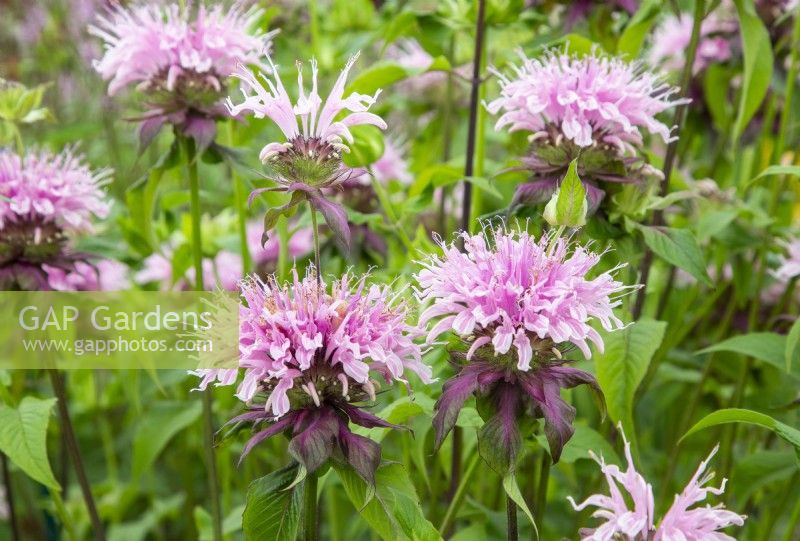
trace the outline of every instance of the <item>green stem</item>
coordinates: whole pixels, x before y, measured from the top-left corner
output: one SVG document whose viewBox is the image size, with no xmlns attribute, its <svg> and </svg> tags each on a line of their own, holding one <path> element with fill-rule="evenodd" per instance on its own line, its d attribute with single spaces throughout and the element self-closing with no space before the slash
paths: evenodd
<svg viewBox="0 0 800 541">
<path fill-rule="evenodd" d="M 540 468 L 534 512 L 535 524 L 541 524 L 547 501 L 547 494 L 551 461 L 549 454 L 543 450 L 542 452 Z M 534 539 L 538 538 L 534 530 Z"/>
<path fill-rule="evenodd" d="M 794 22 L 790 46 L 790 53 L 789 66 L 787 74 L 785 95 L 780 118 L 778 136 L 775 147 L 774 160 L 775 163 L 780 163 L 781 157 L 785 148 L 786 135 L 788 131 L 792 109 L 792 105 L 794 90 L 798 73 L 798 42 L 800 42 L 800 13 L 797 13 L 794 18 Z"/>
<path fill-rule="evenodd" d="M 507 537 L 508 541 L 518 541 L 518 535 L 517 512 L 516 504 L 510 496 L 506 496 L 507 525 Z"/>
<path fill-rule="evenodd" d="M 794 532 L 797 528 L 798 523 L 800 523 L 800 497 L 796 501 L 792 514 L 787 525 L 787 528 L 781 541 L 790 541 L 795 538 L 793 537 Z"/>
<path fill-rule="evenodd" d="M 449 531 L 466 493 L 467 487 L 475 473 L 480 462 L 480 458 L 476 451 L 473 451 L 473 455 L 470 462 L 452 499 L 439 528 L 439 532 L 444 537 Z"/>
<path fill-rule="evenodd" d="M 276 229 L 279 245 L 277 266 L 278 268 L 278 276 L 281 283 L 282 283 L 289 277 L 289 247 L 290 235 L 288 227 L 288 221 L 285 216 L 281 216 L 276 223 Z"/>
<path fill-rule="evenodd" d="M 7 504 L 8 516 L 11 532 L 11 537 L 12 541 L 20 541 L 21 539 L 19 532 L 15 508 L 14 494 L 12 485 L 11 474 L 6 455 L 0 452 L 0 469 L 2 469 L 3 481 L 5 492 L 5 497 Z"/>
<path fill-rule="evenodd" d="M 693 20 L 692 31 L 687 51 L 686 60 L 681 78 L 680 95 L 682 99 L 687 97 L 693 73 L 693 67 L 699 42 L 702 22 L 705 15 L 705 0 L 695 0 L 695 6 Z M 685 119 L 685 115 L 688 105 L 684 103 L 676 107 L 673 122 L 675 129 L 674 139 L 668 145 L 665 157 L 663 171 L 664 179 L 661 186 L 660 195 L 665 196 L 669 191 L 670 177 L 676 161 L 678 142 L 678 137 Z M 645 299 L 647 284 L 654 256 L 651 250 L 647 249 L 643 258 L 640 269 L 640 282 L 642 286 L 638 294 L 632 311 L 633 319 L 638 320 L 642 314 Z M 663 211 L 655 210 L 653 218 L 653 226 L 660 226 L 664 224 Z"/>
<path fill-rule="evenodd" d="M 372 175 L 370 175 L 372 185 L 387 219 L 391 222 L 392 227 L 407 250 L 413 251 L 414 247 L 412 241 L 408 236 L 402 225 L 399 221 L 384 186 Z"/>
<path fill-rule="evenodd" d="M 231 180 L 233 185 L 235 206 L 236 209 L 242 260 L 242 268 L 245 275 L 252 270 L 252 261 L 247 240 L 247 220 L 248 218 L 246 200 L 245 187 L 232 165 L 230 169 Z M 236 147 L 236 139 L 234 129 L 234 120 L 228 121 L 228 142 L 232 147 Z"/>
<path fill-rule="evenodd" d="M 320 249 L 318 228 L 318 224 L 316 216 L 316 211 L 309 201 L 309 207 L 311 216 L 313 237 L 315 268 L 318 287 L 322 282 L 321 277 Z"/>
<path fill-rule="evenodd" d="M 316 473 L 311 473 L 306 478 L 304 484 L 304 518 L 303 527 L 304 535 L 303 537 L 304 541 L 317 541 L 317 490 L 318 478 Z"/>
<path fill-rule="evenodd" d="M 213 540 L 222 541 L 222 514 L 220 502 L 216 458 L 214 444 L 213 399 L 212 388 L 208 387 L 202 394 L 202 403 L 205 451 L 207 465 L 207 485 L 211 508 Z M 197 155 L 194 140 L 184 136 L 183 141 L 185 148 L 189 181 L 193 264 L 195 273 L 195 291 L 204 291 L 202 260 L 203 262 L 200 201 L 199 194 L 199 181 L 197 163 Z"/>
<path fill-rule="evenodd" d="M 105 541 L 104 526 L 100 519 L 85 469 L 69 413 L 66 389 L 62 375 L 57 369 L 48 370 L 53 390 L 57 400 L 57 406 L 62 434 L 63 443 L 66 447 L 74 469 L 90 519 L 95 539 L 99 541 Z"/>
</svg>

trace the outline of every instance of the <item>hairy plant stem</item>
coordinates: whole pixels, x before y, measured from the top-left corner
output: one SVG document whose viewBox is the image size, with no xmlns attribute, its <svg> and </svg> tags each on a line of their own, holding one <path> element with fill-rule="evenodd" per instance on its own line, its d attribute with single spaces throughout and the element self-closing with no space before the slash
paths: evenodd
<svg viewBox="0 0 800 541">
<path fill-rule="evenodd" d="M 67 448 L 82 494 L 88 513 L 96 541 L 105 541 L 104 527 L 99 515 L 91 490 L 91 486 L 88 480 L 70 416 L 68 406 L 68 400 L 62 373 L 55 369 L 49 369 L 48 372 L 53 390 L 56 397 L 63 443 Z"/>
<path fill-rule="evenodd" d="M 222 541 L 222 514 L 219 493 L 216 458 L 214 442 L 213 401 L 212 387 L 202 391 L 202 405 L 204 436 L 204 443 L 207 466 L 207 484 L 212 522 L 212 532 L 214 541 Z M 192 252 L 195 275 L 194 287 L 195 291 L 204 291 L 202 259 L 203 260 L 198 168 L 197 163 L 199 158 L 197 154 L 194 140 L 183 136 L 183 142 L 185 150 L 190 194 L 190 206 L 192 237 Z"/>
<path fill-rule="evenodd" d="M 692 31 L 680 84 L 680 98 L 685 99 L 688 95 L 692 77 L 692 73 L 699 41 L 702 21 L 705 16 L 705 0 L 695 0 Z M 668 144 L 664 162 L 663 171 L 664 179 L 661 184 L 660 195 L 664 196 L 668 193 L 671 174 L 674 167 L 677 155 L 678 139 L 686 114 L 688 104 L 684 103 L 676 106 L 673 122 L 675 129 L 674 140 Z M 647 284 L 654 256 L 652 251 L 647 248 L 640 267 L 640 282 L 642 286 L 636 298 L 632 313 L 634 320 L 638 320 L 641 316 L 646 295 Z M 656 227 L 664 225 L 663 211 L 659 209 L 654 212 L 652 225 Z"/>
<path fill-rule="evenodd" d="M 311 216 L 313 237 L 314 256 L 316 275 L 317 285 L 321 288 L 322 281 L 321 276 L 322 275 L 320 263 L 320 250 L 319 239 L 318 224 L 316 216 L 316 211 L 309 201 L 309 208 Z"/>
<path fill-rule="evenodd" d="M 475 473 L 480 462 L 480 457 L 475 449 L 471 458 L 468 466 L 449 505 L 444 517 L 438 529 L 440 534 L 446 538 L 449 534 L 459 508 L 466 494 L 467 487 L 471 481 Z"/>
<path fill-rule="evenodd" d="M 0 453 L 0 468 L 2 468 L 3 481 L 8 511 L 8 519 L 11 531 L 12 541 L 21 541 L 15 508 L 14 494 L 12 484 L 11 474 L 6 454 Z"/>
<path fill-rule="evenodd" d="M 518 535 L 517 512 L 516 504 L 510 496 L 506 496 L 507 533 L 507 537 L 508 541 L 518 541 L 519 537 Z"/>
<path fill-rule="evenodd" d="M 252 270 L 252 261 L 247 240 L 247 207 L 245 189 L 242 179 L 241 180 L 232 165 L 230 168 L 230 177 L 233 185 L 235 206 L 237 214 L 237 221 L 242 262 L 243 274 L 245 275 Z M 236 138 L 234 128 L 234 120 L 232 119 L 227 122 L 228 132 L 228 142 L 232 147 L 236 147 Z"/>
<path fill-rule="evenodd" d="M 316 473 L 308 474 L 304 482 L 304 508 L 303 537 L 304 541 L 317 541 L 317 492 L 318 478 Z"/>
<path fill-rule="evenodd" d="M 478 6 L 476 24 L 475 42 L 470 96 L 469 115 L 464 174 L 465 178 L 463 182 L 463 197 L 461 219 L 461 229 L 468 233 L 470 224 L 472 200 L 472 184 L 466 179 L 472 177 L 474 172 L 474 159 L 475 155 L 480 88 L 481 82 L 481 69 L 484 33 L 485 0 L 477 0 Z"/>
</svg>

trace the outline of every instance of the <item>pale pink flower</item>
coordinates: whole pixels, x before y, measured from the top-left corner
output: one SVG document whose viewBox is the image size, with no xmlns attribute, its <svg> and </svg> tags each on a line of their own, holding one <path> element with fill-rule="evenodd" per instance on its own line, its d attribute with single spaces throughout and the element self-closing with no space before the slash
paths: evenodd
<svg viewBox="0 0 800 541">
<path fill-rule="evenodd" d="M 643 70 L 638 63 L 627 63 L 618 58 L 601 57 L 596 53 L 582 57 L 549 52 L 543 58 L 529 59 L 520 51 L 522 65 L 514 68 L 515 73 L 512 79 L 495 70 L 491 70 L 500 78 L 501 96 L 486 105 L 491 114 L 503 113 L 496 125 L 496 130 L 508 126 L 510 131 L 530 131 L 532 140 L 552 137 L 548 127 L 554 127 L 559 135 L 580 147 L 588 147 L 596 143 L 614 146 L 623 151 L 632 150 L 642 144 L 643 132 L 649 132 L 659 136 L 666 142 L 672 141 L 671 129 L 655 117 L 659 114 L 683 101 L 670 99 L 678 90 L 663 82 L 660 76 Z"/>
<path fill-rule="evenodd" d="M 424 268 L 416 277 L 420 286 L 419 297 L 421 302 L 434 301 L 420 316 L 420 324 L 424 325 L 434 319 L 438 320 L 428 335 L 428 343 L 450 329 L 462 337 L 475 336 L 468 358 L 480 347 L 491 344 L 495 355 L 504 355 L 514 348 L 517 353 L 517 369 L 524 371 L 530 369 L 536 342 L 544 340 L 556 345 L 567 343 L 577 346 L 587 359 L 592 355 L 587 342 L 592 342 L 602 352 L 603 340 L 590 323 L 595 319 L 608 331 L 624 327 L 613 311 L 621 302 L 617 296 L 629 288 L 614 279 L 613 274 L 619 267 L 590 279 L 588 275 L 601 257 L 579 245 L 571 246 L 566 239 L 545 235 L 538 241 L 525 231 L 491 230 L 491 236 L 481 233 L 474 235 L 462 234 L 464 251 L 459 250 L 455 243 L 442 244 L 444 256 L 432 256 L 422 264 Z"/>
<path fill-rule="evenodd" d="M 705 500 L 709 494 L 718 495 L 724 493 L 726 480 L 717 488 L 704 486 L 714 477 L 713 473 L 704 474 L 709 462 L 717 451 L 716 447 L 698 469 L 680 495 L 676 495 L 673 504 L 656 528 L 654 514 L 654 501 L 652 487 L 634 467 L 629 444 L 622 432 L 628 469 L 623 472 L 618 466 L 606 464 L 603 459 L 590 452 L 591 456 L 599 463 L 609 486 L 609 495 L 594 494 L 578 505 L 570 496 L 568 499 L 577 512 L 589 507 L 596 508 L 592 516 L 604 520 L 598 528 L 581 530 L 581 541 L 609 541 L 613 539 L 632 541 L 733 541 L 736 539 L 718 531 L 732 525 L 742 526 L 746 517 L 725 509 L 723 505 L 690 508 Z"/>
<path fill-rule="evenodd" d="M 327 399 L 374 398 L 377 382 L 370 376 L 377 373 L 388 383 L 394 380 L 405 382 L 404 370 L 414 371 L 425 382 L 431 382 L 431 369 L 422 362 L 420 347 L 414 342 L 422 333 L 406 322 L 409 315 L 409 306 L 394 294 L 388 286 L 366 285 L 366 276 L 355 281 L 347 274 L 333 284 L 329 292 L 325 284 L 319 290 L 316 277 L 311 273 L 300 281 L 295 270 L 293 283 L 280 287 L 273 278 L 264 283 L 256 278 L 243 282 L 242 291 L 246 304 L 240 309 L 240 366 L 245 372 L 236 394 L 241 400 L 249 402 L 260 392 L 267 393 L 266 408 L 275 418 L 279 418 L 304 401 L 318 406 Z M 225 378 L 220 383 L 232 383 L 231 372 L 206 374 L 199 387 L 204 388 L 216 378 Z"/>
<path fill-rule="evenodd" d="M 371 176 L 383 184 L 387 184 L 390 180 L 396 180 L 405 185 L 410 185 L 414 178 L 408 168 L 408 164 L 404 156 L 405 149 L 405 145 L 399 144 L 392 139 L 387 137 L 384 142 L 384 151 L 381 157 L 369 166 L 369 171 L 357 177 L 351 178 L 350 181 L 363 186 L 370 186 L 372 181 Z"/>
<path fill-rule="evenodd" d="M 144 90 L 163 90 L 172 92 L 178 89 L 189 90 L 189 84 L 204 85 L 218 92 L 223 92 L 226 78 L 231 75 L 239 64 L 257 63 L 269 37 L 254 28 L 260 13 L 257 9 L 245 10 L 241 2 L 237 2 L 231 9 L 219 4 L 208 8 L 201 1 L 195 9 L 193 5 L 181 11 L 178 4 L 142 3 L 127 7 L 117 5 L 105 16 L 99 17 L 97 24 L 90 27 L 90 33 L 105 41 L 105 54 L 95 62 L 95 68 L 109 84 L 109 94 L 114 95 L 122 88 L 131 84 L 138 84 Z"/>
<path fill-rule="evenodd" d="M 402 81 L 398 86 L 412 97 L 421 93 L 443 85 L 447 80 L 447 73 L 443 71 L 437 71 L 425 72 L 434 64 L 434 58 L 414 39 L 409 38 L 397 41 L 388 47 L 385 54 L 386 58 L 395 62 L 406 70 L 420 72 Z"/>
<path fill-rule="evenodd" d="M 82 155 L 76 153 L 73 148 L 67 148 L 57 155 L 44 150 L 29 151 L 24 157 L 7 150 L 0 150 L 0 231 L 10 223 L 24 224 L 29 223 L 54 225 L 64 231 L 92 232 L 91 217 L 106 218 L 110 209 L 110 202 L 101 188 L 110 182 L 111 171 L 106 169 L 97 171 L 90 170 Z"/>
<path fill-rule="evenodd" d="M 655 30 L 652 37 L 652 45 L 647 56 L 648 63 L 652 66 L 673 72 L 680 71 L 683 67 L 691 37 L 693 22 L 692 15 L 683 14 L 678 17 L 673 15 L 668 15 Z M 732 44 L 738 28 L 734 15 L 719 13 L 721 8 L 709 15 L 701 25 L 700 38 L 692 70 L 695 75 L 705 70 L 709 65 L 728 61 L 732 55 Z"/>
<path fill-rule="evenodd" d="M 318 70 L 316 60 L 311 60 L 312 76 L 312 86 L 307 96 L 303 82 L 302 65 L 298 64 L 298 98 L 294 104 L 285 89 L 276 67 L 268 57 L 274 79 L 265 78 L 266 86 L 247 68 L 241 67 L 235 74 L 243 83 L 244 101 L 235 106 L 229 97 L 226 105 L 233 116 L 249 111 L 257 118 L 269 118 L 280 128 L 287 142 L 273 142 L 266 145 L 260 153 L 260 159 L 265 162 L 301 150 L 315 158 L 322 159 L 329 155 L 338 160 L 339 152 L 348 150 L 347 143 L 354 141 L 349 129 L 351 126 L 370 124 L 385 130 L 386 124 L 380 117 L 368 111 L 380 93 L 380 89 L 372 96 L 356 93 L 344 96 L 345 85 L 349 73 L 359 54 L 357 53 L 348 61 L 331 90 L 324 104 L 318 92 Z M 336 120 L 343 111 L 344 116 Z"/>
<path fill-rule="evenodd" d="M 128 289 L 131 285 L 128 276 L 128 267 L 119 261 L 108 259 L 103 259 L 96 261 L 76 261 L 73 269 L 65 269 L 44 264 L 43 268 L 47 274 L 51 289 L 59 291 L 122 291 Z"/>
</svg>

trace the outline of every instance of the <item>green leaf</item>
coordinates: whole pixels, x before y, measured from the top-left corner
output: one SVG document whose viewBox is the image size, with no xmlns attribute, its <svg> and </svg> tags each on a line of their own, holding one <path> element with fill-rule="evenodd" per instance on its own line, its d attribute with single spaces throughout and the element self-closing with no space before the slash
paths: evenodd
<svg viewBox="0 0 800 541">
<path fill-rule="evenodd" d="M 799 459 L 800 457 L 800 431 L 765 414 L 751 410 L 734 408 L 729 409 L 724 409 L 713 412 L 702 419 L 687 431 L 682 437 L 680 441 L 701 430 L 709 427 L 736 422 L 756 425 L 771 430 L 777 435 L 795 447 Z"/>
<path fill-rule="evenodd" d="M 133 443 L 132 469 L 134 476 L 138 476 L 148 470 L 172 438 L 199 418 L 201 411 L 201 404 L 198 399 L 187 403 L 182 401 L 159 402 L 153 405 L 142 417 L 139 423 Z"/>
<path fill-rule="evenodd" d="M 573 435 L 564 447 L 560 458 L 560 462 L 570 464 L 582 459 L 590 459 L 589 450 L 605 458 L 608 462 L 617 464 L 621 462 L 615 450 L 605 437 L 595 430 L 590 427 L 583 424 L 575 424 L 575 431 Z M 542 448 L 549 453 L 549 446 L 546 437 L 542 434 L 538 434 L 536 438 Z"/>
<path fill-rule="evenodd" d="M 395 62 L 383 61 L 374 64 L 369 68 L 361 72 L 347 87 L 345 91 L 345 95 L 355 92 L 372 95 L 378 90 L 389 86 L 408 77 L 408 70 Z"/>
<path fill-rule="evenodd" d="M 366 483 L 348 466 L 333 464 L 350 500 L 370 527 L 382 538 L 388 541 L 406 540 L 437 541 L 442 539 L 438 532 L 423 514 L 417 494 L 405 468 L 400 464 L 384 464 L 379 467 L 376 476 L 376 484 L 374 496 L 370 494 Z"/>
<path fill-rule="evenodd" d="M 800 336 L 800 318 L 796 319 L 789 332 L 786 339 L 785 358 L 786 371 L 791 373 L 792 369 L 792 365 L 796 362 L 800 362 Z"/>
<path fill-rule="evenodd" d="M 626 224 L 642 232 L 645 242 L 652 251 L 660 257 L 673 265 L 686 271 L 699 281 L 710 287 L 712 283 L 707 273 L 703 254 L 694 236 L 689 230 L 664 227 L 645 226 L 626 219 Z"/>
<path fill-rule="evenodd" d="M 516 479 L 513 473 L 509 473 L 503 477 L 503 487 L 506 493 L 517 506 L 523 511 L 530 521 L 534 530 L 535 530 L 537 539 L 539 538 L 538 528 L 533 516 L 527 505 L 516 481 Z"/>
<path fill-rule="evenodd" d="M 619 39 L 617 46 L 617 53 L 621 55 L 626 55 L 631 59 L 635 59 L 641 50 L 645 39 L 653 25 L 660 10 L 660 3 L 656 0 L 645 0 L 641 4 L 636 12 L 628 23 Z"/>
<path fill-rule="evenodd" d="M 773 66 L 773 55 L 769 33 L 755 9 L 753 0 L 734 0 L 739 20 L 744 62 L 742 89 L 737 116 L 734 126 L 734 140 L 739 138 L 764 99 L 771 81 Z"/>
<path fill-rule="evenodd" d="M 303 504 L 303 497 L 304 481 L 288 488 L 297 475 L 299 464 L 293 464 L 254 481 L 249 486 L 246 498 L 246 504 L 242 517 L 242 523 L 245 539 L 254 540 L 295 541 L 298 531 Z"/>
<path fill-rule="evenodd" d="M 751 180 L 749 184 L 752 184 L 761 179 L 771 176 L 793 176 L 800 177 L 800 166 L 796 165 L 771 165 L 766 168 L 757 176 Z"/>
<path fill-rule="evenodd" d="M 703 96 L 714 123 L 717 128 L 724 131 L 729 128 L 734 115 L 733 114 L 731 101 L 728 96 L 730 89 L 732 75 L 731 70 L 720 64 L 710 64 L 706 69 L 703 78 Z"/>
<path fill-rule="evenodd" d="M 787 350 L 789 346 L 787 337 L 776 333 L 764 332 L 758 332 L 734 336 L 697 352 L 699 354 L 724 351 L 742 354 L 765 362 L 782 371 L 786 369 L 787 363 Z"/>
<path fill-rule="evenodd" d="M 598 382 L 605 395 L 609 416 L 616 423 L 621 422 L 626 433 L 633 441 L 635 433 L 633 422 L 633 404 L 635 392 L 645 375 L 654 354 L 662 342 L 667 325 L 665 322 L 644 318 L 622 330 L 604 334 L 605 349 L 603 353 L 597 356 L 595 360 Z"/>
<path fill-rule="evenodd" d="M 586 224 L 587 202 L 585 188 L 577 172 L 577 158 L 571 161 L 566 174 L 553 197 L 546 206 L 544 213 L 545 218 L 552 226 L 580 227 Z"/>
<path fill-rule="evenodd" d="M 57 399 L 42 399 L 26 396 L 21 401 L 17 408 L 4 405 L 0 405 L 0 452 L 4 453 L 13 463 L 33 479 L 54 490 L 60 490 L 60 486 L 53 474 L 47 454 L 46 436 L 51 410 Z"/>
</svg>

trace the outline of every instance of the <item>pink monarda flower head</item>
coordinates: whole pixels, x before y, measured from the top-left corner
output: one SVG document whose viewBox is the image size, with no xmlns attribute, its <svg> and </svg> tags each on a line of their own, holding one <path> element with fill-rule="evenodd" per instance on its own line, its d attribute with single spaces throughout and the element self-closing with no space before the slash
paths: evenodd
<svg viewBox="0 0 800 541">
<path fill-rule="evenodd" d="M 145 121 L 140 128 L 140 140 L 145 146 L 166 122 L 172 123 L 186 135 L 194 138 L 202 149 L 209 145 L 215 137 L 214 119 L 225 112 L 220 102 L 227 92 L 226 81 L 238 65 L 256 63 L 269 44 L 270 35 L 254 29 L 262 11 L 255 8 L 245 10 L 241 1 L 229 8 L 222 5 L 207 7 L 201 2 L 191 3 L 183 10 L 176 4 L 152 2 L 135 4 L 129 7 L 116 5 L 88 30 L 105 42 L 105 53 L 94 65 L 96 69 L 109 84 L 108 93 L 113 96 L 126 86 L 133 85 L 145 95 L 152 108 L 145 116 Z"/>
<path fill-rule="evenodd" d="M 533 174 L 532 181 L 519 187 L 511 205 L 533 205 L 548 201 L 573 159 L 578 159 L 578 172 L 586 187 L 590 211 L 596 210 L 605 194 L 600 183 L 641 183 L 659 175 L 638 153 L 646 131 L 658 136 L 665 142 L 672 141 L 671 128 L 657 119 L 657 115 L 682 102 L 672 98 L 678 89 L 664 83 L 661 77 L 644 70 L 639 63 L 629 63 L 617 58 L 602 57 L 597 53 L 581 57 L 564 53 L 548 52 L 541 58 L 528 59 L 520 50 L 521 65 L 514 68 L 514 77 L 509 77 L 493 70 L 500 79 L 501 95 L 486 105 L 491 114 L 501 114 L 495 129 L 507 127 L 511 131 L 530 131 L 531 150 L 523 162 Z"/>
<path fill-rule="evenodd" d="M 489 398 L 498 408 L 497 417 L 486 424 L 500 424 L 507 435 L 518 434 L 517 418 L 527 412 L 537 418 L 543 418 L 552 458 L 557 461 L 563 446 L 572 435 L 575 410 L 560 398 L 559 390 L 587 383 L 598 395 L 601 391 L 592 375 L 569 366 L 564 356 L 575 346 L 586 356 L 590 357 L 589 341 L 602 351 L 602 338 L 589 324 L 595 319 L 608 331 L 624 326 L 612 311 L 620 303 L 618 296 L 628 288 L 613 278 L 614 269 L 591 279 L 587 276 L 601 257 L 554 235 L 545 235 L 539 240 L 524 232 L 499 228 L 474 235 L 462 234 L 464 252 L 454 244 L 442 245 L 444 256 L 431 256 L 417 275 L 419 301 L 431 304 L 420 316 L 420 326 L 436 321 L 428 335 L 429 344 L 446 331 L 452 331 L 471 345 L 465 355 L 454 355 L 463 362 L 458 374 L 446 383 L 436 407 L 435 424 L 437 446 L 454 425 L 464 401 L 472 395 Z M 507 452 L 512 467 L 517 448 L 512 447 Z M 520 445 L 517 436 L 505 440 Z"/>
<path fill-rule="evenodd" d="M 605 520 L 597 528 L 581 530 L 581 541 L 609 541 L 615 539 L 630 541 L 734 541 L 734 538 L 719 531 L 732 525 L 742 526 L 746 517 L 725 509 L 723 505 L 691 508 L 706 499 L 709 494 L 718 495 L 724 493 L 726 479 L 719 488 L 704 487 L 714 476 L 713 472 L 705 474 L 708 464 L 718 448 L 714 449 L 706 460 L 702 462 L 694 475 L 680 495 L 676 495 L 673 504 L 656 528 L 655 524 L 653 488 L 636 470 L 631 455 L 630 444 L 622 433 L 628 470 L 622 471 L 617 465 L 607 464 L 590 451 L 590 455 L 598 462 L 609 486 L 609 495 L 594 494 L 578 505 L 571 497 L 567 498 L 578 512 L 590 506 L 598 509 L 591 516 Z"/>
<path fill-rule="evenodd" d="M 340 241 L 349 246 L 350 235 L 344 208 L 325 197 L 322 190 L 336 186 L 361 172 L 347 168 L 342 162 L 340 153 L 349 151 L 348 145 L 354 141 L 349 127 L 360 125 L 373 125 L 385 130 L 386 124 L 380 117 L 368 111 L 378 97 L 380 89 L 372 96 L 353 92 L 345 97 L 344 92 L 348 74 L 359 55 L 355 54 L 347 63 L 337 79 L 324 104 L 318 92 L 318 70 L 316 60 L 311 60 L 312 82 L 308 95 L 303 83 L 302 65 L 298 62 L 298 100 L 293 104 L 284 87 L 276 66 L 268 59 L 274 79 L 265 78 L 266 88 L 248 68 L 241 67 L 236 75 L 243 83 L 244 101 L 235 106 L 229 97 L 226 105 L 233 116 L 249 111 L 257 118 L 269 118 L 280 128 L 286 138 L 286 142 L 272 142 L 263 147 L 259 158 L 274 170 L 278 187 L 256 190 L 251 197 L 265 191 L 291 192 L 292 200 L 286 206 L 272 213 L 275 219 L 282 213 L 306 200 L 323 215 L 328 225 Z M 271 220 L 265 220 L 265 234 L 270 228 Z"/>
<path fill-rule="evenodd" d="M 175 280 L 171 261 L 172 249 L 168 245 L 162 249 L 162 253 L 153 253 L 144 260 L 142 269 L 133 277 L 138 284 L 158 283 L 161 291 L 174 291 L 189 290 L 195 281 L 195 272 L 193 268 L 187 269 L 184 276 Z M 203 282 L 208 290 L 212 291 L 220 288 L 226 291 L 237 291 L 239 283 L 243 276 L 242 255 L 221 249 L 214 257 L 204 257 L 202 262 L 203 274 Z"/>
<path fill-rule="evenodd" d="M 240 310 L 240 363 L 244 376 L 236 395 L 254 408 L 234 420 L 273 423 L 255 435 L 245 447 L 243 457 L 258 443 L 275 434 L 287 431 L 291 433 L 290 452 L 310 473 L 332 457 L 349 462 L 366 481 L 373 482 L 381 451 L 376 443 L 350 432 L 349 421 L 365 427 L 393 426 L 360 408 L 358 404 L 375 400 L 380 380 L 387 384 L 396 381 L 405 382 L 406 370 L 414 371 L 424 382 L 431 382 L 431 368 L 422 363 L 422 351 L 415 341 L 423 333 L 407 323 L 409 308 L 389 286 L 367 285 L 366 276 L 356 279 L 345 275 L 329 288 L 311 272 L 301 281 L 295 270 L 293 283 L 281 286 L 272 277 L 265 282 L 255 278 L 242 282 L 242 293 L 245 303 Z M 202 371 L 201 389 L 214 381 L 229 385 L 236 380 L 236 370 Z M 327 442 L 323 446 L 312 442 Z"/>
<path fill-rule="evenodd" d="M 110 204 L 101 188 L 110 181 L 111 170 L 92 171 L 84 162 L 84 158 L 68 147 L 58 155 L 44 150 L 33 150 L 22 156 L 8 150 L 0 150 L 0 289 L 50 289 L 47 274 L 41 265 L 46 264 L 69 272 L 82 255 L 68 252 L 67 241 L 71 234 L 92 231 L 91 218 L 104 218 L 109 214 Z"/>
</svg>

